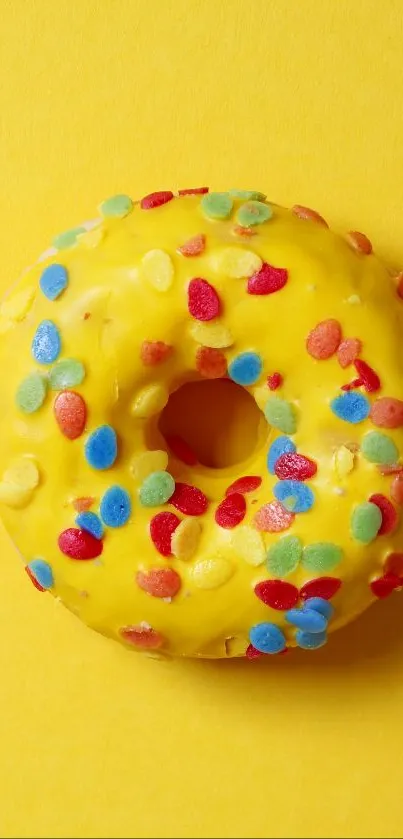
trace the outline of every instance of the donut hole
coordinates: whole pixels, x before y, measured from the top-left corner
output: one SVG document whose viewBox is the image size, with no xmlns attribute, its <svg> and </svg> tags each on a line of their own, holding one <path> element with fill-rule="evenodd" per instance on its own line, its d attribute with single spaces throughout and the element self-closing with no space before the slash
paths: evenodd
<svg viewBox="0 0 403 839">
<path fill-rule="evenodd" d="M 228 379 L 213 379 L 186 383 L 173 392 L 159 419 L 159 429 L 164 437 L 178 436 L 188 444 L 197 457 L 200 464 L 213 469 L 222 469 L 247 461 L 267 436 L 267 424 L 253 397 L 244 388 Z"/>
</svg>

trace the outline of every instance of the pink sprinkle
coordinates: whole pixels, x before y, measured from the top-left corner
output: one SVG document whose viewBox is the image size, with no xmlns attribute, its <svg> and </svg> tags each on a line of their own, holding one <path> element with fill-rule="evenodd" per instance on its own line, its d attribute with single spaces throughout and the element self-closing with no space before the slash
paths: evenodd
<svg viewBox="0 0 403 839">
<path fill-rule="evenodd" d="M 265 505 L 258 510 L 254 517 L 254 524 L 257 530 L 265 532 L 281 532 L 290 528 L 295 518 L 294 514 L 286 510 L 279 501 L 274 501 Z"/>
<path fill-rule="evenodd" d="M 282 480 L 293 479 L 299 481 L 304 481 L 314 476 L 317 471 L 317 464 L 309 458 L 297 453 L 288 452 L 281 455 L 275 463 L 275 473 L 278 478 Z"/>
<path fill-rule="evenodd" d="M 280 290 L 286 285 L 288 278 L 288 274 L 287 270 L 281 268 L 277 268 L 267 263 L 263 263 L 262 267 L 248 279 L 247 288 L 247 292 L 252 295 L 266 295 L 271 294 Z"/>
<path fill-rule="evenodd" d="M 267 384 L 270 390 L 273 391 L 277 390 L 283 383 L 283 377 L 279 372 L 275 372 L 267 377 Z"/>
</svg>

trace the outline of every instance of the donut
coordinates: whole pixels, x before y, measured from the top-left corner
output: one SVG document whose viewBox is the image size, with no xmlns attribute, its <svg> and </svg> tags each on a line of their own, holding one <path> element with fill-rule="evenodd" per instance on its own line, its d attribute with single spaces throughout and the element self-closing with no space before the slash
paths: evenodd
<svg viewBox="0 0 403 839">
<path fill-rule="evenodd" d="M 38 591 L 50 593 L 88 626 L 132 650 L 155 656 L 256 659 L 300 648 L 309 651 L 323 647 L 330 633 L 348 623 L 375 601 L 403 588 L 403 366 L 400 346 L 403 327 L 403 276 L 374 256 L 369 238 L 355 230 L 342 237 L 317 212 L 298 205 L 289 210 L 268 201 L 263 193 L 247 189 L 216 193 L 204 188 L 154 192 L 135 202 L 125 195 L 116 195 L 101 203 L 98 218 L 58 235 L 49 249 L 3 299 L 0 311 L 1 416 L 0 499 L 2 521 L 24 560 L 27 576 Z"/>
</svg>

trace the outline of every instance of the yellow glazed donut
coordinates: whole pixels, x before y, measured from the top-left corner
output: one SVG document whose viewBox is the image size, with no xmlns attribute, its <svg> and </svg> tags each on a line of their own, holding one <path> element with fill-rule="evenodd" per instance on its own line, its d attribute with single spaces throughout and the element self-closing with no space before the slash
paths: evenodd
<svg viewBox="0 0 403 839">
<path fill-rule="evenodd" d="M 299 647 L 310 651 L 326 643 L 328 632 L 347 623 L 376 600 L 403 586 L 403 366 L 401 350 L 403 280 L 380 262 L 364 234 L 336 235 L 316 212 L 297 206 L 290 211 L 268 202 L 262 193 L 237 190 L 217 194 L 204 189 L 153 193 L 136 202 L 121 194 L 102 203 L 98 220 L 57 236 L 50 250 L 3 300 L 0 320 L 1 408 L 0 504 L 4 523 L 25 560 L 28 576 L 39 591 L 49 591 L 86 624 L 132 649 L 166 655 L 257 658 Z"/>
</svg>

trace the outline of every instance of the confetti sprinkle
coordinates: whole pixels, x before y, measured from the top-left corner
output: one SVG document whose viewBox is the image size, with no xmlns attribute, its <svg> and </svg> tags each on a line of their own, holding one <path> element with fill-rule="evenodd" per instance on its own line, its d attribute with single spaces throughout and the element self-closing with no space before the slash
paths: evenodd
<svg viewBox="0 0 403 839">
<path fill-rule="evenodd" d="M 133 203 L 130 197 L 124 194 L 119 194 L 109 198 L 102 203 L 99 208 L 101 215 L 105 218 L 122 218 L 128 215 L 133 208 Z"/>
<path fill-rule="evenodd" d="M 253 251 L 234 246 L 230 246 L 219 251 L 212 258 L 213 267 L 218 271 L 230 278 L 239 279 L 249 277 L 259 270 L 262 265 L 262 259 Z"/>
<path fill-rule="evenodd" d="M 173 494 L 175 489 L 175 482 L 173 477 L 166 471 L 157 471 L 146 477 L 140 489 L 139 497 L 141 505 L 145 507 L 152 507 L 159 506 L 167 502 Z"/>
<path fill-rule="evenodd" d="M 208 219 L 217 220 L 223 220 L 230 217 L 233 207 L 233 201 L 228 193 L 213 192 L 211 193 L 205 194 L 201 200 L 201 208 L 204 214 Z"/>
<path fill-rule="evenodd" d="M 40 364 L 47 365 L 53 363 L 58 357 L 61 350 L 61 343 L 60 334 L 57 326 L 51 320 L 44 320 L 39 325 L 35 333 L 32 344 L 32 357 Z"/>
<path fill-rule="evenodd" d="M 307 600 L 314 597 L 319 597 L 326 600 L 330 600 L 339 590 L 342 584 L 341 579 L 330 577 L 320 577 L 305 583 L 300 590 L 300 596 L 302 600 Z"/>
<path fill-rule="evenodd" d="M 374 494 L 369 497 L 369 501 L 377 506 L 381 512 L 382 520 L 381 527 L 379 528 L 378 535 L 386 535 L 392 532 L 396 528 L 398 521 L 398 517 L 397 512 L 389 499 L 382 494 Z"/>
<path fill-rule="evenodd" d="M 229 559 L 222 557 L 214 557 L 201 560 L 196 563 L 191 571 L 192 581 L 197 588 L 208 590 L 212 590 L 220 587 L 230 580 L 235 571 L 235 566 Z"/>
<path fill-rule="evenodd" d="M 163 635 L 151 627 L 145 627 L 141 626 L 130 626 L 124 627 L 119 630 L 119 635 L 127 642 L 140 649 L 160 649 L 164 644 L 165 640 Z"/>
<path fill-rule="evenodd" d="M 393 501 L 400 506 L 403 506 L 403 474 L 399 474 L 394 477 L 392 482 L 391 489 L 391 496 Z"/>
<path fill-rule="evenodd" d="M 353 338 L 347 338 L 341 342 L 337 350 L 337 358 L 340 365 L 344 370 L 355 361 L 362 349 L 362 343 L 359 339 Z"/>
<path fill-rule="evenodd" d="M 399 553 L 393 552 L 387 556 L 385 561 L 384 568 L 385 574 L 389 573 L 394 575 L 402 579 L 403 577 L 403 553 Z"/>
<path fill-rule="evenodd" d="M 392 573 L 387 573 L 379 578 L 371 581 L 370 586 L 371 591 L 377 598 L 382 599 L 388 597 L 393 591 L 402 586 L 402 581 L 399 576 Z"/>
<path fill-rule="evenodd" d="M 172 200 L 175 197 L 171 191 L 159 191 L 147 195 L 141 200 L 140 205 L 141 209 L 145 210 L 154 209 Z"/>
<path fill-rule="evenodd" d="M 254 517 L 253 522 L 257 530 L 267 532 L 281 532 L 290 528 L 295 519 L 295 515 L 284 508 L 282 504 L 276 500 L 265 505 L 258 510 Z"/>
<path fill-rule="evenodd" d="M 314 210 L 300 205 L 294 205 L 292 209 L 292 213 L 301 219 L 318 223 L 327 228 L 328 228 L 328 224 L 322 216 Z"/>
<path fill-rule="evenodd" d="M 371 406 L 367 398 L 363 394 L 350 392 L 343 393 L 343 394 L 333 399 L 330 405 L 331 410 L 335 416 L 344 421 L 353 424 L 357 424 L 365 420 L 369 415 Z"/>
<path fill-rule="evenodd" d="M 62 392 L 56 397 L 53 408 L 55 417 L 60 430 L 65 437 L 71 440 L 74 440 L 81 436 L 85 428 L 87 413 L 85 401 L 81 395 L 73 391 L 66 390 Z"/>
<path fill-rule="evenodd" d="M 173 347 L 161 341 L 143 341 L 140 350 L 140 358 L 143 364 L 147 366 L 155 366 L 164 362 L 172 355 Z"/>
<path fill-rule="evenodd" d="M 93 535 L 97 539 L 102 539 L 104 532 L 103 526 L 100 517 L 91 511 L 83 511 L 76 517 L 75 524 L 81 529 Z"/>
<path fill-rule="evenodd" d="M 244 476 L 235 480 L 226 490 L 225 495 L 227 496 L 235 492 L 236 493 L 246 494 L 247 493 L 256 491 L 260 487 L 262 482 L 262 478 L 258 476 Z"/>
<path fill-rule="evenodd" d="M 314 358 L 318 360 L 326 360 L 330 358 L 336 353 L 341 341 L 342 335 L 340 323 L 334 319 L 329 319 L 319 323 L 309 334 L 306 343 L 308 353 Z"/>
<path fill-rule="evenodd" d="M 249 635 L 252 646 L 260 652 L 268 654 L 277 654 L 283 651 L 286 647 L 285 637 L 281 629 L 273 623 L 263 622 L 252 627 Z"/>
<path fill-rule="evenodd" d="M 168 464 L 168 457 L 167 452 L 160 450 L 155 450 L 151 451 L 145 451 L 141 452 L 132 459 L 130 467 L 131 474 L 137 482 L 142 483 L 151 473 L 165 471 Z"/>
<path fill-rule="evenodd" d="M 0 502 L 13 509 L 18 509 L 26 506 L 32 500 L 32 491 L 23 489 L 23 488 L 14 484 L 8 483 L 5 480 L 0 483 Z"/>
<path fill-rule="evenodd" d="M 179 196 L 194 195 L 201 194 L 205 194 L 209 192 L 209 187 L 202 187 L 198 188 L 194 188 L 182 189 L 178 191 Z"/>
<path fill-rule="evenodd" d="M 308 571 L 312 571 L 317 573 L 321 573 L 333 570 L 341 561 L 343 557 L 342 549 L 334 543 L 320 542 L 309 545 L 304 548 L 302 560 L 302 566 Z"/>
<path fill-rule="evenodd" d="M 234 225 L 233 230 L 233 234 L 237 236 L 248 237 L 254 236 L 257 232 L 254 228 L 250 227 L 243 227 L 239 225 Z"/>
<path fill-rule="evenodd" d="M 90 560 L 100 556 L 103 550 L 103 542 L 84 530 L 73 528 L 69 528 L 61 533 L 58 539 L 58 545 L 61 552 L 70 558 L 80 560 Z"/>
<path fill-rule="evenodd" d="M 185 515 L 196 516 L 202 515 L 206 512 L 208 505 L 208 500 L 202 491 L 194 486 L 183 483 L 177 482 L 173 493 L 169 499 L 169 503 Z"/>
<path fill-rule="evenodd" d="M 292 404 L 280 398 L 280 397 L 273 396 L 268 399 L 264 408 L 264 413 L 267 420 L 271 426 L 287 434 L 294 434 L 297 428 L 297 420 L 295 410 Z"/>
<path fill-rule="evenodd" d="M 166 384 L 160 383 L 151 384 L 145 387 L 135 395 L 130 407 L 131 414 L 135 417 L 145 419 L 155 415 L 162 411 L 169 399 L 169 393 Z"/>
<path fill-rule="evenodd" d="M 259 378 L 262 372 L 262 361 L 259 355 L 253 352 L 243 352 L 232 360 L 228 368 L 228 372 L 231 379 L 238 384 L 246 387 L 255 384 Z"/>
<path fill-rule="evenodd" d="M 185 440 L 179 436 L 175 435 L 166 435 L 165 440 L 170 450 L 177 459 L 189 466 L 195 466 L 198 462 L 197 456 Z"/>
<path fill-rule="evenodd" d="M 261 658 L 263 654 L 258 650 L 251 644 L 249 644 L 246 650 L 245 655 L 248 660 L 254 660 L 258 658 Z"/>
<path fill-rule="evenodd" d="M 272 391 L 274 391 L 281 387 L 283 383 L 283 377 L 280 373 L 276 372 L 267 377 L 267 382 L 268 388 Z"/>
<path fill-rule="evenodd" d="M 246 502 L 244 496 L 239 493 L 230 493 L 219 505 L 215 513 L 215 522 L 221 527 L 225 529 L 230 529 L 234 528 L 241 523 L 245 516 L 246 512 Z"/>
<path fill-rule="evenodd" d="M 178 559 L 184 561 L 188 561 L 195 553 L 198 547 L 202 530 L 200 522 L 194 518 L 190 518 L 182 521 L 172 534 L 171 545 L 172 554 Z"/>
<path fill-rule="evenodd" d="M 275 577 L 280 578 L 286 576 L 294 571 L 297 567 L 302 556 L 302 543 L 296 536 L 287 536 L 282 538 L 276 543 L 270 547 L 267 556 L 267 570 Z"/>
<path fill-rule="evenodd" d="M 68 284 L 68 276 L 66 268 L 59 264 L 53 264 L 46 267 L 40 278 L 39 284 L 42 292 L 46 298 L 52 301 L 56 300 L 66 288 Z"/>
<path fill-rule="evenodd" d="M 7 321 L 19 322 L 23 320 L 31 307 L 35 297 L 35 290 L 31 288 L 27 288 L 8 297 L 0 306 L 0 313 L 2 317 L 7 319 Z"/>
<path fill-rule="evenodd" d="M 199 234 L 192 237 L 186 241 L 183 245 L 178 248 L 178 250 L 183 256 L 190 257 L 198 256 L 204 252 L 206 244 L 206 238 L 204 234 Z"/>
<path fill-rule="evenodd" d="M 269 450 L 267 461 L 268 470 L 271 474 L 275 475 L 275 467 L 278 460 L 281 456 L 287 453 L 296 453 L 296 447 L 293 441 L 289 438 L 285 436 L 279 436 L 272 444 Z"/>
<path fill-rule="evenodd" d="M 381 387 L 381 383 L 379 377 L 371 367 L 364 361 L 357 359 L 354 361 L 354 365 L 358 374 L 367 392 L 373 393 L 378 391 Z"/>
<path fill-rule="evenodd" d="M 142 258 L 140 271 L 142 279 L 149 283 L 153 288 L 159 292 L 166 292 L 172 285 L 174 277 L 174 267 L 170 256 L 164 251 L 160 249 L 153 249 L 146 253 Z"/>
<path fill-rule="evenodd" d="M 237 215 L 237 221 L 240 226 L 247 227 L 259 225 L 271 219 L 273 215 L 273 211 L 271 206 L 258 200 L 249 200 L 239 208 Z"/>
<path fill-rule="evenodd" d="M 386 435 L 380 432 L 369 432 L 364 437 L 361 444 L 361 450 L 364 457 L 370 462 L 380 464 L 393 464 L 397 462 L 399 458 L 399 452 L 393 440 Z"/>
<path fill-rule="evenodd" d="M 190 281 L 188 288 L 188 309 L 190 314 L 196 319 L 200 321 L 209 321 L 217 317 L 220 313 L 221 306 L 219 297 L 216 291 L 212 285 L 204 279 L 200 278 L 195 278 Z"/>
<path fill-rule="evenodd" d="M 54 583 L 54 577 L 52 568 L 45 560 L 37 558 L 31 561 L 25 566 L 25 570 L 32 582 L 39 591 L 46 591 L 53 587 Z"/>
<path fill-rule="evenodd" d="M 266 295 L 274 293 L 284 288 L 288 280 L 288 274 L 287 270 L 281 268 L 277 268 L 267 263 L 263 263 L 259 270 L 249 277 L 247 285 L 247 292 L 252 295 Z"/>
<path fill-rule="evenodd" d="M 345 446 L 341 446 L 335 453 L 334 458 L 334 463 L 337 474 L 340 479 L 345 477 L 354 469 L 355 461 L 355 454 L 349 448 Z"/>
<path fill-rule="evenodd" d="M 352 231 L 347 234 L 347 240 L 349 244 L 356 252 L 361 254 L 368 255 L 372 253 L 372 245 L 370 241 L 365 234 L 356 231 Z"/>
<path fill-rule="evenodd" d="M 313 609 L 310 609 L 306 604 L 301 608 L 295 608 L 287 611 L 285 615 L 286 620 L 294 626 L 303 631 L 314 634 L 324 632 L 327 628 L 328 621 L 322 614 Z"/>
<path fill-rule="evenodd" d="M 403 401 L 392 397 L 380 397 L 372 405 L 370 413 L 370 418 L 374 425 L 381 428 L 395 429 L 403 426 Z"/>
<path fill-rule="evenodd" d="M 89 437 L 85 445 L 85 457 L 89 465 L 93 468 L 99 470 L 104 470 L 110 468 L 115 462 L 117 455 L 117 440 L 116 433 L 110 425 L 102 425 L 97 428 Z"/>
<path fill-rule="evenodd" d="M 272 608 L 280 611 L 284 611 L 293 607 L 297 604 L 299 595 L 298 589 L 293 585 L 287 582 L 280 580 L 266 580 L 257 583 L 254 589 L 256 595 L 264 604 Z"/>
<path fill-rule="evenodd" d="M 15 485 L 21 489 L 30 491 L 35 489 L 38 486 L 40 478 L 39 470 L 35 460 L 29 457 L 20 457 L 13 461 L 5 471 L 2 479 L 7 483 Z"/>
<path fill-rule="evenodd" d="M 83 496 L 85 497 L 80 497 L 73 500 L 73 508 L 78 512 L 83 512 L 89 510 L 96 500 L 92 497 L 88 496 Z"/>
<path fill-rule="evenodd" d="M 101 500 L 100 509 L 100 513 L 102 520 L 106 526 L 113 528 L 118 528 L 124 526 L 129 520 L 131 513 L 131 501 L 129 493 L 122 487 L 116 485 L 109 488 L 104 494 Z"/>
<path fill-rule="evenodd" d="M 376 538 L 382 524 L 382 514 L 378 506 L 370 502 L 363 502 L 355 507 L 352 514 L 351 521 L 351 533 L 356 540 L 364 544 L 368 544 Z"/>
<path fill-rule="evenodd" d="M 309 458 L 296 453 L 285 453 L 280 456 L 276 462 L 275 467 L 275 473 L 278 478 L 283 479 L 294 479 L 300 481 L 306 480 L 314 476 L 317 471 L 317 464 Z"/>
<path fill-rule="evenodd" d="M 322 615 L 329 621 L 332 617 L 334 613 L 334 608 L 331 603 L 327 600 L 321 597 L 310 597 L 304 601 L 306 607 L 315 611 Z"/>
<path fill-rule="evenodd" d="M 57 235 L 52 241 L 52 245 L 58 250 L 61 250 L 70 248 L 77 244 L 77 240 L 80 235 L 87 232 L 86 227 L 80 226 L 75 228 L 67 230 L 62 233 Z"/>
<path fill-rule="evenodd" d="M 190 330 L 192 338 L 197 342 L 206 347 L 218 349 L 230 347 L 235 342 L 229 329 L 221 323 L 217 322 L 196 322 L 191 324 L 191 328 Z"/>
<path fill-rule="evenodd" d="M 298 646 L 303 649 L 308 650 L 317 649 L 325 645 L 327 641 L 327 637 L 326 632 L 322 632 L 312 633 L 302 630 L 298 630 L 295 637 Z"/>
<path fill-rule="evenodd" d="M 181 579 L 178 573 L 173 568 L 154 568 L 146 572 L 140 571 L 136 575 L 136 581 L 138 586 L 149 595 L 160 598 L 169 598 L 173 597 L 179 592 L 181 585 Z"/>
<path fill-rule="evenodd" d="M 265 560 L 265 550 L 263 540 L 261 534 L 249 526 L 245 525 L 240 525 L 231 535 L 231 544 L 236 554 L 249 565 L 256 567 L 260 566 Z"/>
<path fill-rule="evenodd" d="M 266 195 L 258 191 L 252 190 L 234 189 L 230 189 L 229 193 L 231 197 L 237 200 L 248 201 L 263 201 L 266 199 Z"/>
<path fill-rule="evenodd" d="M 150 534 L 153 544 L 161 555 L 168 557 L 173 554 L 172 537 L 174 533 L 181 523 L 181 520 L 174 514 L 170 512 L 160 512 L 151 519 L 150 526 Z"/>
<path fill-rule="evenodd" d="M 297 513 L 301 513 L 309 511 L 314 503 L 314 495 L 311 489 L 305 484 L 295 480 L 285 480 L 275 484 L 273 491 L 277 500 L 281 502 L 290 512 Z"/>
<path fill-rule="evenodd" d="M 227 373 L 227 362 L 225 356 L 220 350 L 207 347 L 199 347 L 196 353 L 196 368 L 200 375 L 208 379 L 216 379 L 225 377 Z"/>
<path fill-rule="evenodd" d="M 69 358 L 58 361 L 51 370 L 49 376 L 49 381 L 50 387 L 54 390 L 61 390 L 72 387 L 79 386 L 83 381 L 85 377 L 85 369 L 83 364 L 79 360 Z"/>
</svg>

